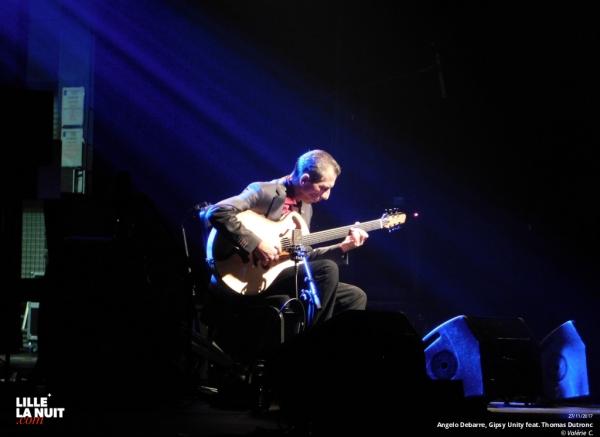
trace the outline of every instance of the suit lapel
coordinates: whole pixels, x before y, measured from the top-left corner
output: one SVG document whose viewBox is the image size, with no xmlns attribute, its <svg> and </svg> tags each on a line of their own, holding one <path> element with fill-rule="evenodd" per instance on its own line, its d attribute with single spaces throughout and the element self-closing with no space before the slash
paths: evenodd
<svg viewBox="0 0 600 437">
<path fill-rule="evenodd" d="M 266 217 L 272 220 L 279 220 L 282 214 L 282 210 L 285 200 L 287 193 L 286 187 L 280 180 L 276 180 L 274 185 L 274 192 L 268 209 L 266 215 Z"/>
</svg>

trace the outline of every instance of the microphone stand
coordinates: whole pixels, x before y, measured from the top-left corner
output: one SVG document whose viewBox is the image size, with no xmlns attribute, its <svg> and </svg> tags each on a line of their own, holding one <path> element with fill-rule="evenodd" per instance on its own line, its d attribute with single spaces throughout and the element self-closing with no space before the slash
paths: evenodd
<svg viewBox="0 0 600 437">
<path fill-rule="evenodd" d="M 296 296 L 302 301 L 306 303 L 307 307 L 306 315 L 307 319 L 307 326 L 311 326 L 315 313 L 315 309 L 320 309 L 321 305 L 315 281 L 308 260 L 308 251 L 306 247 L 302 245 L 293 245 L 289 250 L 290 255 L 295 264 L 296 290 Z M 299 293 L 298 286 L 298 267 L 300 264 L 304 265 L 306 287 L 302 288 Z"/>
</svg>

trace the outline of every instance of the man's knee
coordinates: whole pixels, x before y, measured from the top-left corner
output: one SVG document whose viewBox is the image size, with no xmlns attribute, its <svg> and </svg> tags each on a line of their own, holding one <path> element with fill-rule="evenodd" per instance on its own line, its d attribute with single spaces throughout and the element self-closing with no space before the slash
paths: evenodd
<svg viewBox="0 0 600 437">
<path fill-rule="evenodd" d="M 367 303 L 367 294 L 361 289 L 357 287 L 356 288 L 354 292 L 355 296 L 354 305 L 354 309 L 362 310 L 366 309 Z"/>
<path fill-rule="evenodd" d="M 339 268 L 337 264 L 333 261 L 328 259 L 319 260 L 310 264 L 313 270 L 313 274 L 318 275 L 322 275 L 334 280 L 337 283 L 339 276 Z"/>
</svg>

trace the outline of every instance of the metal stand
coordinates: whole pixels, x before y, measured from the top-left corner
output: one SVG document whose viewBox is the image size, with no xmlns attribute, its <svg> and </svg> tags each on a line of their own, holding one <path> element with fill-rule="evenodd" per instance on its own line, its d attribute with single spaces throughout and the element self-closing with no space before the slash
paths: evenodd
<svg viewBox="0 0 600 437">
<path fill-rule="evenodd" d="M 321 308 L 321 304 L 316 285 L 308 260 L 308 251 L 303 245 L 295 245 L 290 249 L 291 259 L 295 262 L 296 280 L 296 296 L 307 305 L 306 318 L 306 323 L 308 327 L 312 324 L 316 310 Z M 308 286 L 298 290 L 298 282 L 297 278 L 298 272 L 298 267 L 300 264 L 304 264 L 305 274 L 305 282 Z"/>
<path fill-rule="evenodd" d="M 233 359 L 221 349 L 217 343 L 212 339 L 212 335 L 208 332 L 203 332 L 203 327 L 199 315 L 201 310 L 198 306 L 198 299 L 203 299 L 197 286 L 204 272 L 196 272 L 193 268 L 194 264 L 200 265 L 201 254 L 194 253 L 195 258 L 190 250 L 189 242 L 199 237 L 201 243 L 206 239 L 203 220 L 200 215 L 210 204 L 205 202 L 195 205 L 189 210 L 181 223 L 181 229 L 187 265 L 186 285 L 189 290 L 187 315 L 188 331 L 190 342 L 188 352 L 189 356 L 202 358 L 201 367 L 196 369 L 187 369 L 191 373 L 198 373 L 199 378 L 207 379 L 209 365 L 212 363 L 224 369 L 232 369 L 235 364 Z M 196 231 L 189 235 L 186 226 L 189 220 L 200 221 L 196 226 Z M 201 228 L 198 236 L 197 228 Z M 189 228 L 193 231 L 194 227 Z"/>
</svg>

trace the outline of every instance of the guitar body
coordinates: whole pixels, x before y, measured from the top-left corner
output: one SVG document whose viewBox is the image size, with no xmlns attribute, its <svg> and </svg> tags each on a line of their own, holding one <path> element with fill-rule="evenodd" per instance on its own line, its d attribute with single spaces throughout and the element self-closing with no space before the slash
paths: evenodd
<svg viewBox="0 0 600 437">
<path fill-rule="evenodd" d="M 206 254 L 212 265 L 216 279 L 236 293 L 247 295 L 256 295 L 267 289 L 275 280 L 284 269 L 294 266 L 294 262 L 285 253 L 280 257 L 278 262 L 270 264 L 268 268 L 264 268 L 260 263 L 253 263 L 252 254 L 244 257 L 228 239 L 213 227 L 208 239 Z M 309 234 L 308 228 L 303 218 L 296 212 L 289 213 L 280 221 L 273 221 L 251 211 L 244 211 L 237 215 L 238 220 L 248 229 L 260 238 L 274 245 L 279 245 L 282 238 L 292 239 L 292 230 L 300 229 L 303 236 Z"/>
<path fill-rule="evenodd" d="M 308 227 L 301 215 L 295 212 L 288 213 L 282 220 L 276 222 L 250 211 L 244 211 L 235 216 L 243 225 L 261 239 L 275 246 L 283 247 L 284 251 L 276 263 L 272 263 L 266 268 L 260 264 L 253 261 L 252 255 L 239 250 L 230 240 L 213 228 L 208 238 L 206 252 L 207 260 L 213 271 L 214 276 L 220 285 L 224 285 L 236 293 L 247 295 L 256 295 L 266 290 L 275 280 L 284 269 L 295 265 L 285 250 L 293 246 L 310 246 L 328 241 L 344 238 L 352 228 L 360 228 L 366 231 L 371 231 L 381 229 L 394 230 L 406 222 L 406 214 L 396 211 L 384 213 L 380 218 L 366 222 L 346 226 L 313 233 L 309 232 Z"/>
</svg>

